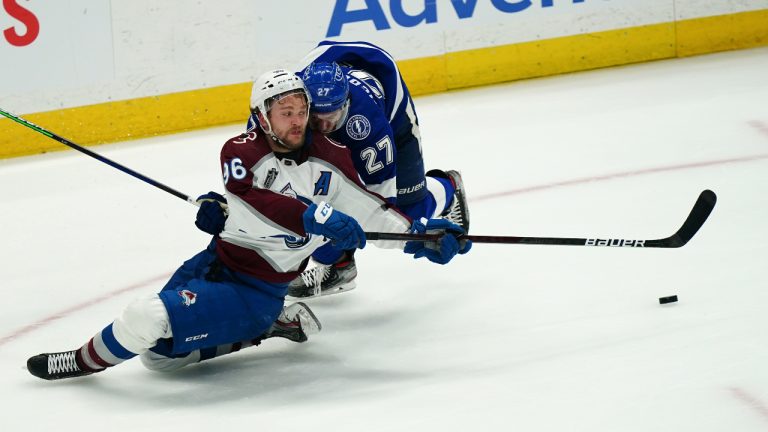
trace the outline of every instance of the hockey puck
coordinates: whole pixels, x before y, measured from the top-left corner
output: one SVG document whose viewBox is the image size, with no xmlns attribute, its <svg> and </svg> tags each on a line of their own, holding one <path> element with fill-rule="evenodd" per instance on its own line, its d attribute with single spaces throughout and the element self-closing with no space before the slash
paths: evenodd
<svg viewBox="0 0 768 432">
<path fill-rule="evenodd" d="M 673 296 L 660 297 L 659 299 L 659 303 L 662 304 L 666 304 L 676 302 L 678 301 L 678 299 L 677 295 L 671 295 Z"/>
</svg>

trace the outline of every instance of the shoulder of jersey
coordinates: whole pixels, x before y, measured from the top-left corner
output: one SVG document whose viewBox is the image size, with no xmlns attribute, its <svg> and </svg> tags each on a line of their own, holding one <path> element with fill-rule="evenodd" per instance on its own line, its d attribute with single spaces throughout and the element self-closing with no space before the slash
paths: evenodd
<svg viewBox="0 0 768 432">
<path fill-rule="evenodd" d="M 356 115 L 362 115 L 370 119 L 376 119 L 380 117 L 386 118 L 383 100 L 374 99 L 371 95 L 360 89 L 352 91 L 350 87 L 351 97 L 351 105 L 349 109 L 349 119 Z"/>
<path fill-rule="evenodd" d="M 320 144 L 320 146 L 324 146 L 329 144 L 336 147 L 345 149 L 346 146 L 335 140 L 318 132 L 313 131 L 313 137 L 312 137 L 314 145 Z"/>
<path fill-rule="evenodd" d="M 251 157 L 258 159 L 271 152 L 271 150 L 264 140 L 259 135 L 256 129 L 242 133 L 240 135 L 230 138 L 225 144 L 222 151 L 229 154 L 248 155 L 249 159 Z"/>
<path fill-rule="evenodd" d="M 342 171 L 346 171 L 353 172 L 352 161 L 349 148 L 332 139 L 322 135 L 318 133 L 313 138 L 313 143 L 310 149 L 309 157 L 317 158 L 325 161 L 336 167 Z"/>
<path fill-rule="evenodd" d="M 241 145 L 254 142 L 258 139 L 259 135 L 257 132 L 258 129 L 254 128 L 254 129 L 249 130 L 227 140 L 227 145 L 231 144 L 232 145 Z"/>
</svg>

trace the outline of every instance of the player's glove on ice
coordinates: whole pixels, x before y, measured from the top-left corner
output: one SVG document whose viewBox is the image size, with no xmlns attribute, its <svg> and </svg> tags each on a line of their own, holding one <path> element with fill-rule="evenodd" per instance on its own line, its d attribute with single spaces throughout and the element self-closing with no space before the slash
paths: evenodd
<svg viewBox="0 0 768 432">
<path fill-rule="evenodd" d="M 212 235 L 217 235 L 223 231 L 227 215 L 224 208 L 227 201 L 223 196 L 215 192 L 209 192 L 197 198 L 197 202 L 200 206 L 196 216 L 195 225 L 201 230 Z"/>
<path fill-rule="evenodd" d="M 355 219 L 333 208 L 325 202 L 318 204 L 311 204 L 303 214 L 303 221 L 306 233 L 322 235 L 330 239 L 335 246 L 343 250 L 349 250 L 357 248 L 364 249 L 366 242 L 366 238 L 363 230 Z"/>
<path fill-rule="evenodd" d="M 404 253 L 413 254 L 415 258 L 427 257 L 430 261 L 440 264 L 446 264 L 457 254 L 466 254 L 470 249 L 473 243 L 469 240 L 458 240 L 457 237 L 466 233 L 459 225 L 445 219 L 429 219 L 423 218 L 420 220 L 415 220 L 411 227 L 411 233 L 428 234 L 442 234 L 438 241 L 410 241 L 405 244 Z"/>
</svg>

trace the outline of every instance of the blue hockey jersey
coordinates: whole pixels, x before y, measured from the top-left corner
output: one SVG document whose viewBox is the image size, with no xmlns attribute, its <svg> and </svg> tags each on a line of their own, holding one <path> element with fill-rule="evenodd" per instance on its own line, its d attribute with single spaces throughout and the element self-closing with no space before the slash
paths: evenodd
<svg viewBox="0 0 768 432">
<path fill-rule="evenodd" d="M 426 191 L 418 121 L 409 92 L 392 57 L 384 50 L 372 44 L 364 42 L 343 42 L 323 41 L 302 60 L 296 68 L 299 75 L 313 62 L 336 62 L 342 66 L 349 84 L 350 105 L 347 118 L 341 128 L 331 133 L 328 137 L 350 148 L 354 166 L 367 188 L 394 203 L 402 205 L 420 200 Z M 252 116 L 248 125 L 249 130 L 256 126 Z"/>
</svg>

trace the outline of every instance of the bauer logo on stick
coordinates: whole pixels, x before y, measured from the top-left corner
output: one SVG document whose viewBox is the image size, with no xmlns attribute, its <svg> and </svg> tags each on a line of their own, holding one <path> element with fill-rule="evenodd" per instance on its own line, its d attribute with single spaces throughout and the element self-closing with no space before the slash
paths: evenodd
<svg viewBox="0 0 768 432">
<path fill-rule="evenodd" d="M 619 247 L 644 247 L 645 240 L 636 240 L 614 239 L 587 239 L 585 245 L 586 246 L 596 246 Z"/>
</svg>

